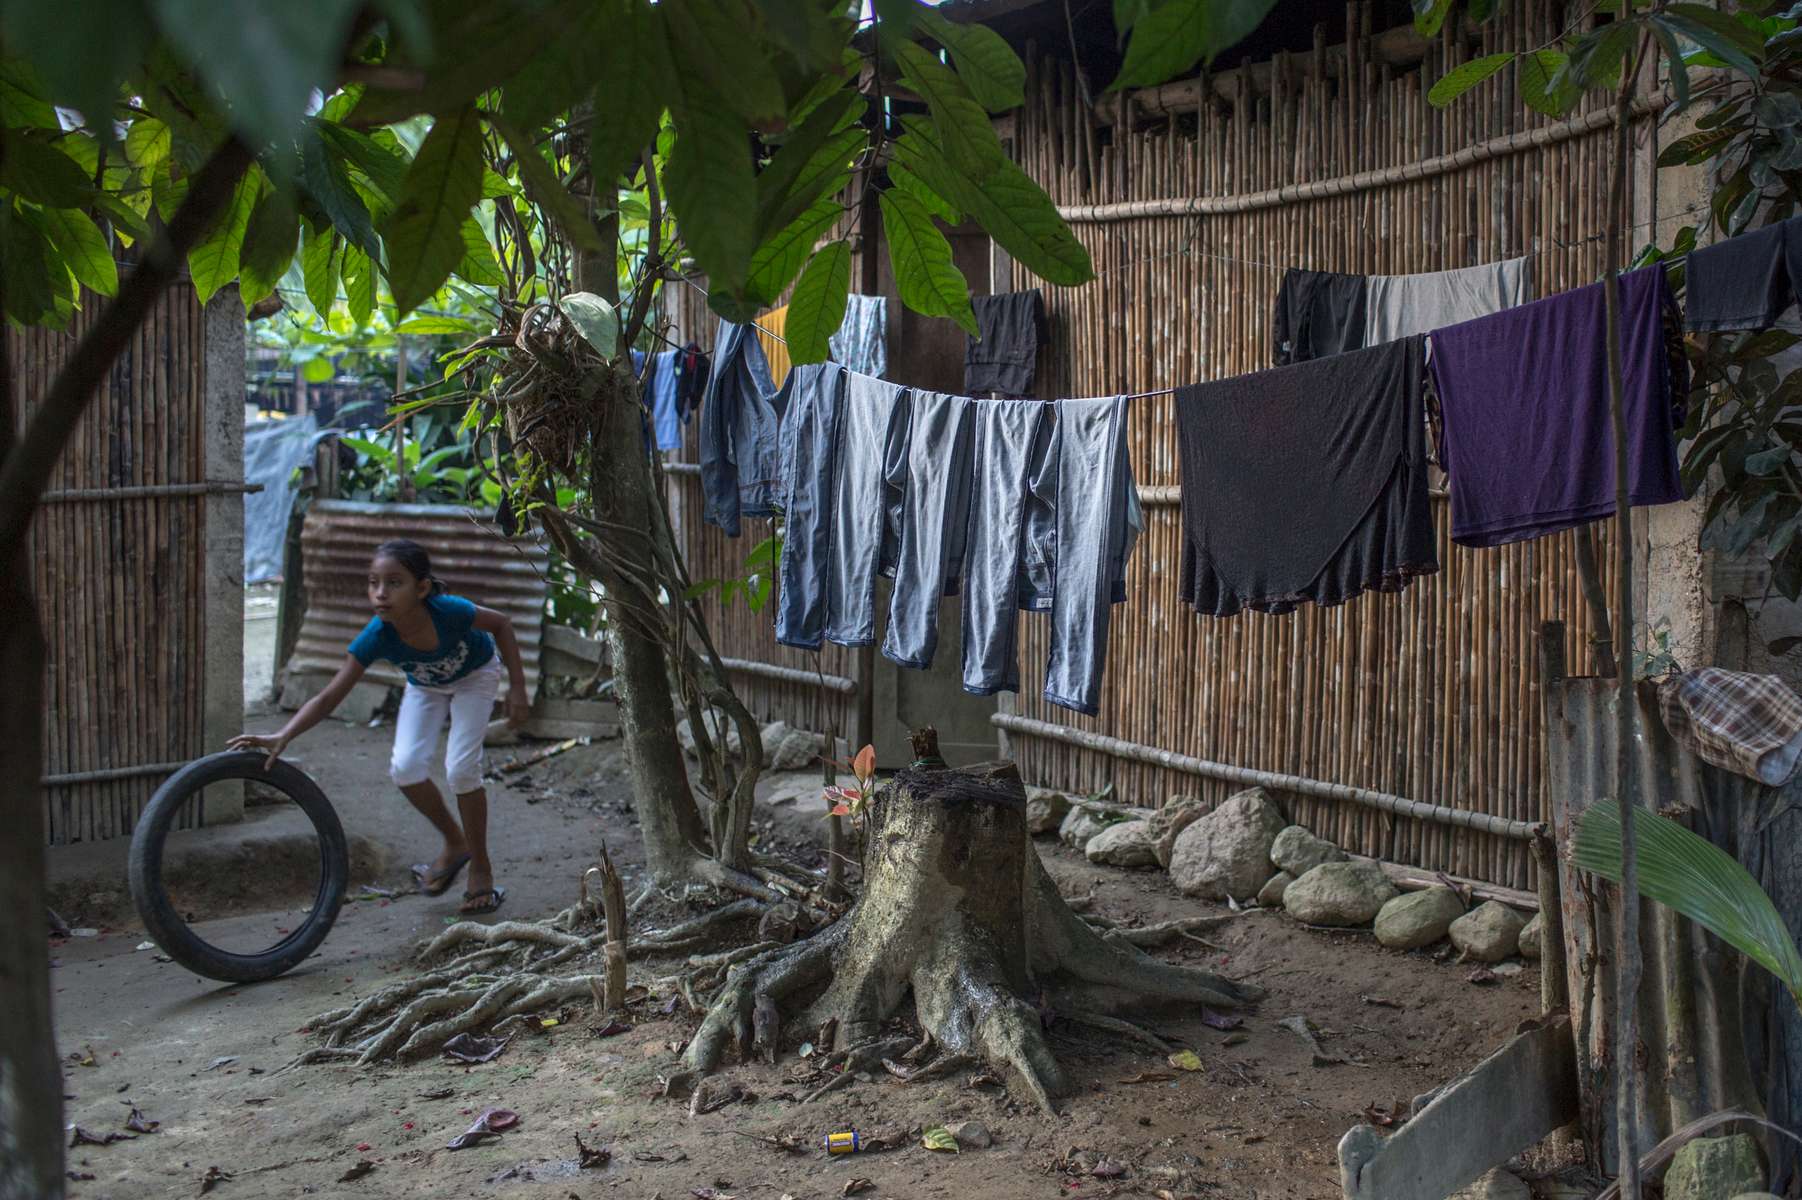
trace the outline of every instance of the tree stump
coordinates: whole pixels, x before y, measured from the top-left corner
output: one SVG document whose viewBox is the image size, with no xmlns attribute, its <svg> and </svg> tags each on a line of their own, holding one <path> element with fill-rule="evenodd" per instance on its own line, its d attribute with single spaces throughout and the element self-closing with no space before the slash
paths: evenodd
<svg viewBox="0 0 1802 1200">
<path fill-rule="evenodd" d="M 928 766 L 903 770 L 874 797 L 866 819 L 863 893 L 847 916 L 804 942 L 767 953 L 736 968 L 687 1050 L 687 1065 L 698 1074 L 713 1072 L 734 1040 L 745 1057 L 773 1049 L 785 1003 L 808 1029 L 835 1020 L 837 1051 L 874 1044 L 879 1027 L 911 993 L 918 1021 L 945 1053 L 982 1059 L 1004 1076 L 1011 1089 L 1050 1111 L 1065 1081 L 1045 1039 L 1043 1013 L 1104 1016 L 1146 1000 L 1236 1007 L 1261 995 L 1261 990 L 1197 969 L 1169 965 L 1130 945 L 1106 940 L 1067 907 L 1033 849 L 1025 824 L 1025 792 L 1014 763 L 1001 762 L 954 770 Z"/>
</svg>

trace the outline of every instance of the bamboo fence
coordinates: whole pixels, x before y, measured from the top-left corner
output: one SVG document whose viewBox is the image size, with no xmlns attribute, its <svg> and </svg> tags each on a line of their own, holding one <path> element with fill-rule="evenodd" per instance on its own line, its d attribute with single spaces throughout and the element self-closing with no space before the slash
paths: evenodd
<svg viewBox="0 0 1802 1200">
<path fill-rule="evenodd" d="M 1560 121 L 1527 110 L 1506 70 L 1444 112 L 1425 101 L 1432 81 L 1474 55 L 1544 45 L 1565 25 L 1561 5 L 1509 5 L 1478 40 L 1431 42 L 1419 67 L 1396 68 L 1374 53 L 1366 6 L 1350 5 L 1346 45 L 1331 54 L 1318 34 L 1313 49 L 1196 90 L 1197 108 L 1109 126 L 1089 107 L 1068 58 L 1028 51 L 1027 105 L 1011 116 L 1015 160 L 1046 188 L 1093 255 L 1098 279 L 1079 288 L 1045 288 L 1053 333 L 1036 388 L 1044 397 L 1133 393 L 1254 371 L 1272 364 L 1271 312 L 1284 267 L 1392 274 L 1442 270 L 1531 254 L 1537 295 L 1591 283 L 1601 274 L 1609 133 L 1600 98 Z M 1040 699 L 1049 632 L 1044 617 L 1022 614 L 1019 715 L 1199 759 L 1356 787 L 1523 823 L 1547 819 L 1535 633 L 1543 620 L 1564 620 L 1581 648 L 1591 635 L 1571 534 L 1481 551 L 1451 546 L 1444 499 L 1434 502 L 1442 570 L 1395 595 L 1369 594 L 1340 607 L 1218 620 L 1196 615 L 1177 599 L 1180 517 L 1173 399 L 1162 395 L 1132 402 L 1131 453 L 1148 520 L 1112 625 L 1100 715 L 1086 719 Z M 1291 792 L 1281 798 L 1290 817 L 1354 852 L 1521 889 L 1533 886 L 1529 845 L 1498 834 Z M 1110 781 L 1128 802 L 1156 806 L 1179 794 L 1219 800 L 1239 787 L 1065 741 L 1012 732 L 1014 752 L 1030 782 L 1088 792 Z M 700 526 L 698 478 L 674 477 L 696 578 L 732 573 L 757 533 L 735 544 Z M 771 610 L 752 615 L 741 605 L 715 614 L 722 653 L 801 667 L 812 657 L 774 647 Z M 807 700 L 789 686 L 745 679 L 753 709 L 802 721 Z M 675 322 L 708 345 L 713 323 L 693 289 L 675 288 Z M 1612 524 L 1597 527 L 1604 586 L 1612 593 Z M 822 656 L 828 673 L 853 674 L 850 654 L 830 646 Z M 1639 154 L 1656 155 L 1648 106 L 1640 106 Z M 1013 287 L 1039 284 L 1015 265 Z M 1634 170 L 1629 185 L 1643 193 L 1648 172 Z M 1583 649 L 1572 673 L 1594 670 Z"/>
<path fill-rule="evenodd" d="M 173 285 L 157 303 L 104 383 L 51 476 L 48 499 L 33 522 L 29 555 L 45 640 L 44 790 L 49 841 L 63 843 L 124 835 L 157 785 L 178 766 L 205 752 L 203 732 L 205 507 L 208 490 L 203 481 L 203 366 L 201 310 L 190 284 Z M 84 305 L 65 332 L 15 328 L 6 330 L 8 362 L 21 425 L 43 400 L 60 366 L 101 309 L 100 299 L 84 293 Z M 189 805 L 181 820 L 192 821 L 200 806 Z"/>
</svg>

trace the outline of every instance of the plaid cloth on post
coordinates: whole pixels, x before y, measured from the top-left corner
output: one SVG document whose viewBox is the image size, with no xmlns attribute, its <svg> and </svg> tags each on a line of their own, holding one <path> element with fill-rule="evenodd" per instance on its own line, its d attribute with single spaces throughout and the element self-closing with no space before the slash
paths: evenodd
<svg viewBox="0 0 1802 1200">
<path fill-rule="evenodd" d="M 1802 748 L 1802 699 L 1776 676 L 1745 673 L 1711 667 L 1666 677 L 1659 685 L 1660 707 L 1667 730 L 1677 742 L 1707 762 L 1775 787 L 1784 783 L 1795 773 Z"/>
</svg>

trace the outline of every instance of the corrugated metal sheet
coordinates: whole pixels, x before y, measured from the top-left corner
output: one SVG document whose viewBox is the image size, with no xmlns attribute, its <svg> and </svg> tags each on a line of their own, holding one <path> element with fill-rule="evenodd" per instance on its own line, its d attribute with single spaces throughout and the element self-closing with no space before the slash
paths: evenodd
<svg viewBox="0 0 1802 1200">
<path fill-rule="evenodd" d="M 307 606 L 296 649 L 288 665 L 290 672 L 334 674 L 342 664 L 347 645 L 370 620 L 366 572 L 372 550 L 383 541 L 404 537 L 419 543 L 431 555 L 433 570 L 451 592 L 507 614 L 513 621 L 525 666 L 529 694 L 536 693 L 549 555 L 545 544 L 526 538 L 508 538 L 493 524 L 494 512 L 454 506 L 386 504 L 330 500 L 316 502 L 308 511 L 302 533 L 304 584 Z M 380 661 L 367 671 L 368 680 L 399 686 L 405 682 L 399 670 Z"/>
<path fill-rule="evenodd" d="M 1741 1028 L 1740 955 L 1662 904 L 1640 901 L 1640 941 L 1644 966 L 1639 997 L 1639 1059 L 1643 1072 L 1636 1143 L 1646 1149 L 1689 1120 L 1723 1108 L 1758 1107 L 1757 1092 L 1750 1079 Z M 1576 824 L 1585 808 L 1613 794 L 1616 735 L 1614 679 L 1586 677 L 1547 682 L 1547 774 L 1557 846 L 1572 1024 L 1579 1033 L 1579 1076 L 1585 1091 L 1595 1086 L 1589 1063 L 1606 1070 L 1616 1058 L 1615 1029 L 1616 918 L 1621 902 L 1619 887 L 1575 870 L 1568 857 Z M 1652 683 L 1641 682 L 1637 705 L 1633 789 L 1642 804 L 1672 817 L 1734 854 L 1742 807 L 1755 800 L 1752 786 L 1704 764 L 1675 744 L 1663 727 Z M 1604 1143 L 1608 1174 L 1618 1170 L 1612 1090 L 1600 1105 L 1607 1128 Z M 1587 1038 L 1582 1037 L 1584 999 L 1593 993 L 1595 1007 Z"/>
</svg>

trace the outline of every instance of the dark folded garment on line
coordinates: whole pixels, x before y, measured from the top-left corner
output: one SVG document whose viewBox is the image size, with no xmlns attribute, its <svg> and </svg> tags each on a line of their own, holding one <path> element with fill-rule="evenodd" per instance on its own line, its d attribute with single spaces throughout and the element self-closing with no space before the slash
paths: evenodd
<svg viewBox="0 0 1802 1200">
<path fill-rule="evenodd" d="M 1028 396 L 1032 391 L 1039 348 L 1049 343 L 1043 294 L 1036 288 L 1027 291 L 975 297 L 971 302 L 981 338 L 967 338 L 964 389 L 971 397 L 996 393 L 1007 396 Z"/>
<path fill-rule="evenodd" d="M 1604 284 L 1598 283 L 1434 332 L 1431 366 L 1443 422 L 1439 460 L 1450 477 L 1453 540 L 1469 546 L 1493 546 L 1550 534 L 1615 513 L 1615 470 L 1609 398 Z M 1625 415 L 1628 424 L 1629 498 L 1633 507 L 1669 503 L 1685 498 L 1674 444 L 1684 392 L 1682 354 L 1671 333 L 1678 313 L 1662 265 L 1625 273 L 1619 278 Z"/>
<path fill-rule="evenodd" d="M 1274 316 L 1275 362 L 1283 365 L 1332 356 L 1364 346 L 1366 333 L 1367 275 L 1290 269 L 1285 272 L 1279 289 Z"/>
<path fill-rule="evenodd" d="M 1429 507 L 1425 429 L 1425 338 L 1416 335 L 1372 348 L 1177 390 L 1176 403 L 1181 456 L 1183 547 L 1179 594 L 1201 613 L 1228 617 L 1246 608 L 1286 613 L 1302 602 L 1337 605 L 1367 590 L 1397 591 L 1417 576 L 1438 571 L 1436 540 Z"/>
<path fill-rule="evenodd" d="M 1772 327 L 1783 310 L 1796 302 L 1802 289 L 1802 218 L 1791 219 L 1715 243 L 1689 253 L 1686 265 L 1685 323 L 1689 329 L 1700 331 L 1730 331 Z"/>
</svg>

